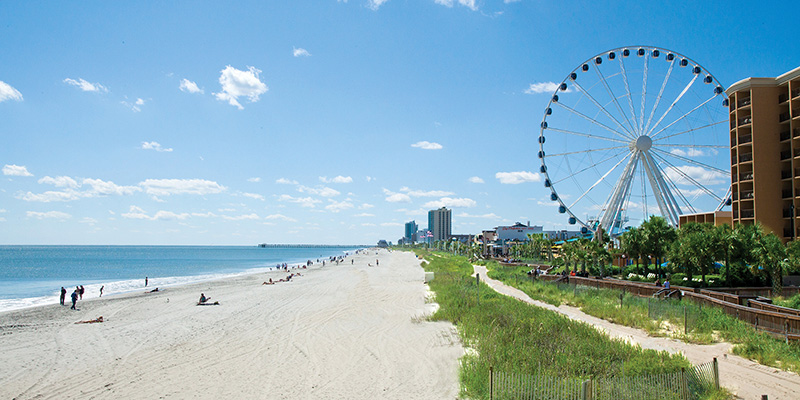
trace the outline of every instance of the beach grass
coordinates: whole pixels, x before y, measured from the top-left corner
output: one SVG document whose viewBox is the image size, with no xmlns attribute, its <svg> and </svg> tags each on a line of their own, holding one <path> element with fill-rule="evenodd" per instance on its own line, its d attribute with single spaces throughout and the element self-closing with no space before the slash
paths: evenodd
<svg viewBox="0 0 800 400">
<path fill-rule="evenodd" d="M 577 307 L 587 314 L 618 324 L 642 329 L 654 336 L 669 336 L 689 343 L 708 344 L 726 341 L 734 344 L 733 353 L 766 365 L 794 372 L 800 372 L 800 344 L 793 342 L 788 343 L 763 332 L 756 331 L 751 325 L 726 314 L 721 310 L 713 307 L 705 307 L 686 299 L 682 302 L 668 301 L 659 301 L 659 308 L 664 311 L 659 318 L 650 318 L 648 311 L 648 299 L 609 289 L 596 289 L 572 285 L 561 285 L 528 279 L 526 267 L 504 266 L 492 260 L 484 263 L 487 267 L 491 278 L 500 280 L 521 290 L 532 298 L 555 305 L 565 304 Z M 689 321 L 685 327 L 684 321 Z"/>
<path fill-rule="evenodd" d="M 532 375 L 536 374 L 562 378 L 598 378 L 657 374 L 676 371 L 692 366 L 683 356 L 645 349 L 606 336 L 589 325 L 571 320 L 557 313 L 533 306 L 497 293 L 485 284 L 478 285 L 472 273 L 472 265 L 463 257 L 417 250 L 427 261 L 423 265 L 426 271 L 434 272 L 435 278 L 429 284 L 440 307 L 430 319 L 450 321 L 457 326 L 467 353 L 462 359 L 461 378 L 463 398 L 489 398 L 489 369 Z"/>
</svg>

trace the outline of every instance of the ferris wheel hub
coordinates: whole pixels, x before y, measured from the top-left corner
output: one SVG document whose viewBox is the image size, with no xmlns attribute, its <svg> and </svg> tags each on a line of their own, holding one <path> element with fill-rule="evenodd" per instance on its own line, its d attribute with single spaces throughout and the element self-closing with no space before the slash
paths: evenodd
<svg viewBox="0 0 800 400">
<path fill-rule="evenodd" d="M 641 135 L 636 139 L 635 144 L 635 148 L 640 151 L 645 151 L 649 150 L 652 146 L 652 140 L 650 136 L 645 135 Z"/>
</svg>

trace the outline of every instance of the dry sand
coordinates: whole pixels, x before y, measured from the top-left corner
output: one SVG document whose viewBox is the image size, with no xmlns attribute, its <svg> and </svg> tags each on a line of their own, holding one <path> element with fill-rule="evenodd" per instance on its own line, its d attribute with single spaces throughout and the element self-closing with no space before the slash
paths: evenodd
<svg viewBox="0 0 800 400">
<path fill-rule="evenodd" d="M 718 359 L 721 386 L 730 390 L 741 399 L 761 400 L 763 395 L 768 395 L 769 400 L 800 400 L 800 375 L 765 366 L 730 353 L 731 344 L 723 343 L 712 345 L 696 345 L 668 338 L 650 336 L 643 330 L 619 325 L 585 314 L 578 308 L 562 305 L 558 307 L 532 299 L 524 292 L 487 277 L 485 267 L 476 265 L 473 270 L 479 274 L 482 280 L 498 292 L 540 307 L 564 314 L 571 319 L 588 323 L 612 337 L 621 339 L 639 345 L 643 348 L 682 354 L 695 365 L 710 362 L 714 357 Z"/>
<path fill-rule="evenodd" d="M 453 399 L 458 395 L 458 358 L 464 353 L 454 327 L 448 323 L 423 321 L 433 305 L 425 303 L 424 272 L 411 252 L 372 251 L 366 255 L 350 256 L 343 265 L 312 266 L 290 282 L 261 286 L 266 279 L 282 277 L 288 274 L 273 272 L 165 289 L 158 293 L 138 293 L 79 302 L 79 312 L 57 305 L 0 313 L 0 399 L 188 398 L 295 399 Z M 222 303 L 218 306 L 195 306 L 201 292 Z M 103 316 L 106 322 L 93 324 L 73 324 Z M 380 267 L 374 267 L 376 258 L 380 258 Z"/>
</svg>

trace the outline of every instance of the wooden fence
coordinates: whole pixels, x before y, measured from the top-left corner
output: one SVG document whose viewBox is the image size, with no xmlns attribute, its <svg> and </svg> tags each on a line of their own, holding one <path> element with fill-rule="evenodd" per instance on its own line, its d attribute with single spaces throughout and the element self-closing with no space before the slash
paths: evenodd
<svg viewBox="0 0 800 400">
<path fill-rule="evenodd" d="M 700 304 L 720 308 L 726 313 L 750 324 L 757 330 L 761 330 L 786 340 L 800 340 L 800 313 L 788 313 L 776 306 L 767 307 L 765 302 L 755 302 L 753 294 L 734 294 L 714 291 L 706 289 L 699 289 L 676 286 L 671 287 L 682 290 L 683 296 Z M 568 276 L 569 284 L 585 285 L 591 287 L 619 290 L 642 297 L 651 297 L 664 288 L 651 284 L 606 278 L 602 279 Z M 560 278 L 561 275 L 542 275 L 538 278 L 550 282 Z"/>
<path fill-rule="evenodd" d="M 521 374 L 490 370 L 490 399 L 495 400 L 516 399 L 589 400 L 648 400 L 652 399 L 683 400 L 701 399 L 709 391 L 719 388 L 719 372 L 717 360 L 711 362 L 696 366 L 691 369 L 662 374 L 630 377 L 622 376 L 591 379 L 569 378 L 560 378 L 552 376 Z"/>
</svg>

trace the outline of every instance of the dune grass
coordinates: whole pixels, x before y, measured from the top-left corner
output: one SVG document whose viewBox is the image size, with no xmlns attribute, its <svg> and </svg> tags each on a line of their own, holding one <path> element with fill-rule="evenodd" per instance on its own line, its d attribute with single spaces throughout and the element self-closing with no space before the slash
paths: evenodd
<svg viewBox="0 0 800 400">
<path fill-rule="evenodd" d="M 765 333 L 757 331 L 750 325 L 726 314 L 722 310 L 712 307 L 703 307 L 691 301 L 662 301 L 657 305 L 665 311 L 661 318 L 652 318 L 648 316 L 648 299 L 624 293 L 620 300 L 621 291 L 608 289 L 595 289 L 578 286 L 562 285 L 527 279 L 525 267 L 503 266 L 491 260 L 486 263 L 491 278 L 500 280 L 523 291 L 532 298 L 555 305 L 566 304 L 577 307 L 588 314 L 619 324 L 643 329 L 653 336 L 668 336 L 691 343 L 706 344 L 725 341 L 735 344 L 731 352 L 763 364 L 798 373 L 800 369 L 800 344 L 792 341 L 788 344 Z M 688 326 L 684 328 L 683 307 L 686 307 Z"/>
<path fill-rule="evenodd" d="M 683 356 L 649 350 L 607 337 L 589 325 L 573 321 L 557 313 L 532 306 L 497 293 L 484 284 L 477 285 L 467 258 L 440 253 L 432 254 L 423 250 L 416 251 L 430 262 L 423 264 L 424 270 L 435 272 L 435 279 L 429 284 L 440 307 L 430 319 L 450 321 L 457 326 L 464 344 L 469 350 L 462 360 L 461 377 L 463 397 L 478 399 L 489 398 L 489 368 L 523 374 L 541 374 L 565 378 L 593 378 L 646 375 L 672 372 L 692 366 Z"/>
</svg>

